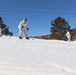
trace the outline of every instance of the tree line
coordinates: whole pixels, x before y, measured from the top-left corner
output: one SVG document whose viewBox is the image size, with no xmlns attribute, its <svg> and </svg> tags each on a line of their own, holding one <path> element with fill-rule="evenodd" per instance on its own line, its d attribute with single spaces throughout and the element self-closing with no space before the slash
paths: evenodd
<svg viewBox="0 0 76 75">
<path fill-rule="evenodd" d="M 66 31 L 67 29 L 71 34 L 71 40 L 72 40 L 76 39 L 75 33 L 76 35 L 76 29 L 71 29 L 70 24 L 63 18 L 59 16 L 60 17 L 55 18 L 57 19 L 52 20 L 50 24 L 51 24 L 50 30 L 50 34 L 49 35 L 39 36 L 34 36 L 37 38 L 52 39 L 63 40 L 67 40 L 66 35 L 65 37 Z M 2 35 L 8 35 L 13 36 L 13 33 L 9 31 L 9 27 L 7 27 L 7 25 L 3 23 L 3 21 L 1 17 L 0 18 L 0 27 L 2 30 Z"/>
<path fill-rule="evenodd" d="M 39 36 L 34 36 L 34 38 L 47 39 L 51 39 L 64 40 L 66 41 L 67 39 L 66 35 L 65 35 L 67 30 L 70 32 L 71 36 L 71 40 L 76 40 L 76 27 L 75 29 L 71 29 L 70 24 L 63 18 L 59 16 L 60 17 L 55 18 L 57 19 L 52 20 L 50 24 L 51 24 L 50 30 L 50 34 Z"/>
</svg>

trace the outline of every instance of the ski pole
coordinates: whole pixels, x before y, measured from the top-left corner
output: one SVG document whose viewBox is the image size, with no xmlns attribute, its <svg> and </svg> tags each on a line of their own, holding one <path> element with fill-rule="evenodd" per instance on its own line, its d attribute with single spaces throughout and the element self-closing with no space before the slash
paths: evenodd
<svg viewBox="0 0 76 75">
<path fill-rule="evenodd" d="M 18 33 L 18 29 L 14 34 L 14 35 Z"/>
<path fill-rule="evenodd" d="M 27 29 L 27 36 L 29 36 L 29 29 Z"/>
<path fill-rule="evenodd" d="M 14 35 L 18 33 L 18 29 L 14 34 Z M 13 36 L 9 36 L 9 40 L 11 37 Z"/>
</svg>

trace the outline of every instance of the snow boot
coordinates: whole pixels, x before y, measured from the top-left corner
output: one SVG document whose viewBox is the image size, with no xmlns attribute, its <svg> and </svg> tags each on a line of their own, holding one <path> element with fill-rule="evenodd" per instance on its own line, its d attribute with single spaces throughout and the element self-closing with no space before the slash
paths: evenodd
<svg viewBox="0 0 76 75">
<path fill-rule="evenodd" d="M 19 38 L 19 39 L 23 39 L 20 35 Z"/>
<path fill-rule="evenodd" d="M 26 37 L 26 39 L 29 39 L 29 37 Z"/>
</svg>

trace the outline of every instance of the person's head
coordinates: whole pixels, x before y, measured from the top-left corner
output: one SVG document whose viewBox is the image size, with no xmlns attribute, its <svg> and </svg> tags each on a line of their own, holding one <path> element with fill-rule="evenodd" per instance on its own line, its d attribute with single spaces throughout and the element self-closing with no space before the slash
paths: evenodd
<svg viewBox="0 0 76 75">
<path fill-rule="evenodd" d="M 27 18 L 22 19 L 26 22 L 27 20 Z"/>
<path fill-rule="evenodd" d="M 69 30 L 66 30 L 66 32 L 69 32 Z"/>
</svg>

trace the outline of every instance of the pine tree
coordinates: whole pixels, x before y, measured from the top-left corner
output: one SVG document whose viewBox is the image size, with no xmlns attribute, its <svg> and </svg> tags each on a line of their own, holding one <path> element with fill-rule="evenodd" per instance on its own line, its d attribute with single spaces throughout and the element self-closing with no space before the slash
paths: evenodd
<svg viewBox="0 0 76 75">
<path fill-rule="evenodd" d="M 66 20 L 64 18 L 58 17 L 54 20 L 53 19 L 51 23 L 51 27 L 50 30 L 52 39 L 64 40 L 66 38 L 64 38 L 66 31 L 66 30 L 70 30 L 70 26 L 68 22 L 66 22 Z"/>
<path fill-rule="evenodd" d="M 12 36 L 13 34 L 13 33 L 9 31 L 9 27 L 7 27 L 7 25 L 3 23 L 1 16 L 0 18 L 0 27 L 2 30 L 2 35 L 8 35 Z"/>
</svg>

